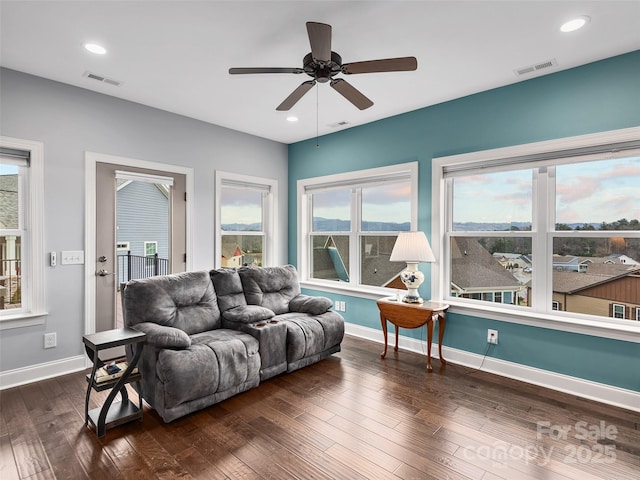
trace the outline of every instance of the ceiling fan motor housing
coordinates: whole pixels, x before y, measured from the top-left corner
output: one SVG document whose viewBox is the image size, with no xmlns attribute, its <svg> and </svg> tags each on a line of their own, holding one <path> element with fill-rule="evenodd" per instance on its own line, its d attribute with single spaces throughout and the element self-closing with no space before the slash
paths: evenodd
<svg viewBox="0 0 640 480">
<path fill-rule="evenodd" d="M 312 53 L 306 55 L 303 60 L 303 68 L 305 73 L 320 83 L 324 83 L 329 82 L 332 78 L 334 76 L 342 71 L 342 59 L 340 55 L 332 51 L 331 54 L 331 61 L 327 62 L 317 60 L 313 58 Z"/>
</svg>

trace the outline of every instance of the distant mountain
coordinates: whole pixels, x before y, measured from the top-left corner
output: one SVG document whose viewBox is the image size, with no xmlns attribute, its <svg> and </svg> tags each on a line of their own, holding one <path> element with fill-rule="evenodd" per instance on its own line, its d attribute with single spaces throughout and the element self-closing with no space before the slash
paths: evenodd
<svg viewBox="0 0 640 480">
<path fill-rule="evenodd" d="M 527 231 L 531 229 L 531 224 L 527 222 L 499 223 L 500 222 L 454 222 L 454 231 L 508 231 L 513 228 L 517 228 L 518 230 Z M 319 217 L 314 217 L 314 230 L 319 232 L 330 231 L 347 232 L 350 228 L 350 222 L 346 220 L 330 219 Z M 410 222 L 371 222 L 365 221 L 363 224 L 363 231 L 410 231 Z M 261 231 L 261 223 L 246 224 L 236 223 L 222 225 L 223 231 Z M 573 230 L 584 227 L 585 223 L 571 223 L 565 224 Z M 591 224 L 597 230 L 602 225 L 596 222 Z"/>
<path fill-rule="evenodd" d="M 531 230 L 531 222 L 525 222 L 501 223 L 495 222 L 453 222 L 454 231 L 508 231 L 512 229 L 525 230 Z"/>
<path fill-rule="evenodd" d="M 515 229 L 523 231 L 531 231 L 531 222 L 525 222 L 502 223 L 482 222 L 454 222 L 454 231 L 508 231 L 512 229 Z M 568 224 L 563 224 L 573 230 L 578 228 L 582 229 L 585 225 L 585 223 L 570 223 Z M 601 224 L 599 223 L 586 224 L 592 226 L 597 230 L 600 228 Z"/>
<path fill-rule="evenodd" d="M 319 232 L 328 231 L 348 232 L 350 228 L 350 222 L 346 220 L 332 219 L 328 219 L 320 217 L 314 217 L 313 222 L 314 230 Z M 410 231 L 410 222 L 403 222 L 399 223 L 393 222 L 373 222 L 363 221 L 363 231 Z"/>
<path fill-rule="evenodd" d="M 225 231 L 261 231 L 262 227 L 261 228 L 261 223 L 257 222 L 259 223 L 245 224 L 236 223 L 230 224 L 222 224 L 222 230 Z"/>
</svg>

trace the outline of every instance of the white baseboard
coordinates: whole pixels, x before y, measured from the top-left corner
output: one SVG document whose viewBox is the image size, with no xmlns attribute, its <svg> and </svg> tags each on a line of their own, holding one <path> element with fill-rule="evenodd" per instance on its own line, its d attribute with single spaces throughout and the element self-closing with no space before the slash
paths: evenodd
<svg viewBox="0 0 640 480">
<path fill-rule="evenodd" d="M 585 398 L 634 411 L 640 412 L 640 392 L 625 389 L 515 363 L 488 357 L 483 360 L 483 355 L 473 353 L 449 347 L 443 346 L 443 354 L 448 362 L 482 370 L 491 373 Z M 382 332 L 376 329 L 345 323 L 346 334 L 383 344 Z M 399 339 L 399 348 L 417 353 L 426 354 L 426 341 L 405 337 L 401 335 Z M 437 344 L 432 345 L 432 357 L 437 358 Z M 392 333 L 389 339 L 390 344 L 394 342 Z"/>
<path fill-rule="evenodd" d="M 71 357 L 64 359 L 16 369 L 3 372 L 0 372 L 0 390 L 18 386 L 58 376 L 76 372 L 86 368 L 87 356 L 79 356 Z"/>
</svg>

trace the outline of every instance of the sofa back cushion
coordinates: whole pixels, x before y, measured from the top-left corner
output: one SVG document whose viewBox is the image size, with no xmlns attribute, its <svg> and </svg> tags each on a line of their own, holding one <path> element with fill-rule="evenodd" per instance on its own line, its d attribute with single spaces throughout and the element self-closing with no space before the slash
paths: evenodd
<svg viewBox="0 0 640 480">
<path fill-rule="evenodd" d="M 292 265 L 287 265 L 278 267 L 241 267 L 237 270 L 241 280 L 247 304 L 252 305 L 257 305 L 268 308 L 276 314 L 281 314 L 289 312 L 289 301 L 301 293 L 296 268 Z"/>
<path fill-rule="evenodd" d="M 209 271 L 209 273 L 218 299 L 218 303 L 221 313 L 236 307 L 245 307 L 247 303 L 243 292 L 243 288 L 241 280 L 237 270 L 233 268 L 221 268 Z"/>
<path fill-rule="evenodd" d="M 122 294 L 124 319 L 127 326 L 132 326 L 144 322 L 151 322 L 180 329 L 189 335 L 215 329 L 221 328 L 221 318 L 216 296 L 208 272 L 204 271 L 196 271 L 151 277 L 128 282 Z"/>
</svg>

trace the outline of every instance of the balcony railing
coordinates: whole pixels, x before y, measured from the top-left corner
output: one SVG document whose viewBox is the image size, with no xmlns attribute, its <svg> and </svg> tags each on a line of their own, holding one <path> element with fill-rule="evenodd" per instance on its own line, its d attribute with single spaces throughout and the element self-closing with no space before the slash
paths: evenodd
<svg viewBox="0 0 640 480">
<path fill-rule="evenodd" d="M 159 275 L 164 275 L 169 273 L 169 260 L 164 258 L 159 258 L 157 253 L 150 256 L 132 255 L 130 250 L 125 254 L 118 254 L 118 275 L 119 285 L 134 279 L 146 278 Z"/>
</svg>

